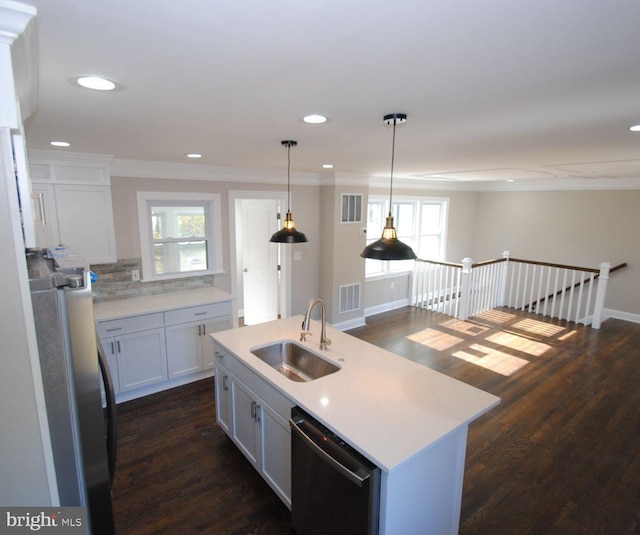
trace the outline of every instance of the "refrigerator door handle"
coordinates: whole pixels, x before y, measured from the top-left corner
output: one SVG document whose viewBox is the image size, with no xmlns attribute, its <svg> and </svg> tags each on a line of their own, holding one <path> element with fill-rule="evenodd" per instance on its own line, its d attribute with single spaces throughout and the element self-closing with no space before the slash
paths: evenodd
<svg viewBox="0 0 640 535">
<path fill-rule="evenodd" d="M 106 431 L 107 453 L 110 479 L 112 484 L 114 478 L 117 455 L 117 412 L 115 395 L 113 382 L 107 360 L 105 357 L 102 345 L 98 337 L 98 361 L 106 395 L 107 427 Z"/>
</svg>

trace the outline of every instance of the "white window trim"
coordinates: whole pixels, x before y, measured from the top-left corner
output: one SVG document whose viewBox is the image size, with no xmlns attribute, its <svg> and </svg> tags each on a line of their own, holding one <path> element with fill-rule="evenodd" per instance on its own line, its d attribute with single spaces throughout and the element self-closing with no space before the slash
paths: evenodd
<svg viewBox="0 0 640 535">
<path fill-rule="evenodd" d="M 448 221 L 450 198 L 446 197 L 423 196 L 401 195 L 396 194 L 393 198 L 393 203 L 400 203 L 404 201 L 417 202 L 421 203 L 428 202 L 434 202 L 441 203 L 443 207 L 443 214 L 444 228 L 442 232 L 441 255 L 443 260 L 446 254 L 446 248 L 448 228 Z M 366 281 L 372 281 L 399 277 L 413 272 L 412 268 L 398 271 L 387 270 L 375 273 L 365 274 Z M 368 205 L 370 201 L 384 201 L 388 203 L 390 197 L 383 195 L 369 195 L 366 206 L 368 212 Z M 363 213 L 365 209 L 363 206 Z"/>
<path fill-rule="evenodd" d="M 138 191 L 137 196 L 138 220 L 142 268 L 142 281 L 144 282 L 183 278 L 224 273 L 222 252 L 221 211 L 221 194 L 203 193 L 159 192 Z M 211 260 L 209 269 L 199 271 L 156 275 L 151 263 L 153 255 L 151 227 L 149 215 L 149 203 L 158 201 L 163 202 L 199 202 L 210 206 L 211 217 L 207 221 L 208 227 L 207 231 L 208 241 L 208 256 Z"/>
</svg>

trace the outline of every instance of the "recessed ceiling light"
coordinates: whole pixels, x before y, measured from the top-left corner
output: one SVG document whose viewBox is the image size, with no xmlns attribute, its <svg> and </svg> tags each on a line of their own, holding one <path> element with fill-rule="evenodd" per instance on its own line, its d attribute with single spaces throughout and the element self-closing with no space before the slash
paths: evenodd
<svg viewBox="0 0 640 535">
<path fill-rule="evenodd" d="M 640 124 L 638 124 L 630 127 L 630 131 L 636 132 L 640 132 Z"/>
<path fill-rule="evenodd" d="M 89 75 L 78 75 L 80 76 L 75 76 L 69 79 L 69 82 L 73 85 L 89 89 L 100 91 L 120 91 L 124 89 L 124 85 L 115 81 L 101 76 Z"/>
<path fill-rule="evenodd" d="M 334 167 L 333 164 L 324 164 L 323 163 L 322 168 L 327 169 L 332 169 Z"/>
<path fill-rule="evenodd" d="M 515 181 L 514 179 L 507 179 L 506 182 L 511 183 Z"/>
<path fill-rule="evenodd" d="M 52 141 L 51 140 L 50 145 L 58 147 L 69 147 L 70 145 L 70 143 L 63 141 Z"/>
<path fill-rule="evenodd" d="M 302 119 L 305 123 L 314 124 L 321 124 L 326 122 L 327 120 L 328 119 L 324 116 L 316 114 L 313 114 L 306 116 Z"/>
<path fill-rule="evenodd" d="M 187 153 L 185 156 L 188 158 L 196 159 L 202 157 L 202 154 L 198 153 Z"/>
</svg>

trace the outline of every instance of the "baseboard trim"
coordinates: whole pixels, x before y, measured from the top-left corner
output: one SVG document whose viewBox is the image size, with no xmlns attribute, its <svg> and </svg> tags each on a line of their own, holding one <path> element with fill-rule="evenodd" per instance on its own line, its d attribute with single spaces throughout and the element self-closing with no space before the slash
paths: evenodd
<svg viewBox="0 0 640 535">
<path fill-rule="evenodd" d="M 640 314 L 636 314 L 627 312 L 610 309 L 604 308 L 603 311 L 603 318 L 606 319 L 612 318 L 613 319 L 619 319 L 635 323 L 640 323 Z"/>
<path fill-rule="evenodd" d="M 408 298 L 405 298 L 400 300 L 385 303 L 371 307 L 365 309 L 365 317 L 366 317 L 393 310 L 411 305 Z"/>
<path fill-rule="evenodd" d="M 366 324 L 365 318 L 363 315 L 362 317 L 356 318 L 342 322 L 332 324 L 331 326 L 335 329 L 342 331 L 344 331 L 367 325 Z"/>
</svg>

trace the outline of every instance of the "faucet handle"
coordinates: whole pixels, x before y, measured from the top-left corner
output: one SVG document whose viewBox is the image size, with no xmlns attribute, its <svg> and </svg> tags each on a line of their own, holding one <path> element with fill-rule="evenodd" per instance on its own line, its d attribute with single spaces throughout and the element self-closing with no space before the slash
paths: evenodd
<svg viewBox="0 0 640 535">
<path fill-rule="evenodd" d="M 302 331 L 300 334 L 300 342 L 304 342 L 306 341 L 306 337 L 307 335 L 311 335 L 313 334 L 309 331 Z"/>
<path fill-rule="evenodd" d="M 331 345 L 331 340 L 327 338 L 321 338 L 320 347 L 321 350 L 326 350 L 328 345 Z"/>
</svg>

